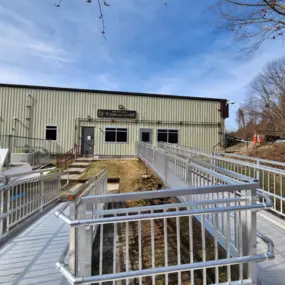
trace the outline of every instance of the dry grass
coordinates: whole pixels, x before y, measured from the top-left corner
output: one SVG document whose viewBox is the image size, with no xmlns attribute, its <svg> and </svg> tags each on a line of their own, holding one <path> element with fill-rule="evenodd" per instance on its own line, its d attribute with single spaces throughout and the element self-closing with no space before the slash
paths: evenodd
<svg viewBox="0 0 285 285">
<path fill-rule="evenodd" d="M 120 192 L 134 192 L 142 190 L 150 190 L 157 189 L 158 184 L 162 184 L 161 183 L 160 179 L 148 168 L 139 160 L 116 160 L 100 160 L 93 163 L 90 167 L 87 172 L 81 179 L 88 179 L 95 175 L 103 169 L 106 168 L 108 169 L 108 178 L 120 178 Z M 147 172 L 150 177 L 144 184 L 144 179 L 142 179 L 142 175 L 146 174 Z"/>
<path fill-rule="evenodd" d="M 259 158 L 276 161 L 285 162 L 285 143 L 266 144 L 258 145 L 260 146 L 255 146 L 251 143 L 247 144 L 246 143 L 242 143 L 228 148 L 227 149 L 228 152 L 234 152 L 238 154 L 254 157 Z"/>
</svg>

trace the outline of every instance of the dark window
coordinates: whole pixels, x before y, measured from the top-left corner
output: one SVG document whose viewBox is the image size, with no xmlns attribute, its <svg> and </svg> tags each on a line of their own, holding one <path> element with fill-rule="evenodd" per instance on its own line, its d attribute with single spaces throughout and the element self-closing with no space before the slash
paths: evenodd
<svg viewBox="0 0 285 285">
<path fill-rule="evenodd" d="M 167 138 L 167 134 L 165 131 L 165 133 L 160 131 L 159 129 L 158 132 L 158 136 L 157 141 L 160 142 L 168 142 Z"/>
<path fill-rule="evenodd" d="M 125 128 L 106 128 L 105 131 L 105 142 L 127 142 L 127 136 L 128 130 Z"/>
<path fill-rule="evenodd" d="M 127 142 L 127 129 L 117 129 L 117 142 Z"/>
<path fill-rule="evenodd" d="M 150 133 L 148 132 L 142 132 L 142 142 L 150 142 Z"/>
<path fill-rule="evenodd" d="M 171 143 L 177 144 L 178 142 L 178 131 L 175 132 L 177 133 L 171 132 L 169 132 L 168 137 L 168 142 Z"/>
<path fill-rule="evenodd" d="M 116 130 L 110 129 L 106 129 L 105 134 L 105 142 L 115 142 L 116 140 Z"/>
<path fill-rule="evenodd" d="M 157 131 L 157 141 L 160 142 L 164 142 L 177 144 L 178 142 L 178 130 L 174 130 L 162 129 Z"/>
<path fill-rule="evenodd" d="M 45 137 L 46 140 L 56 141 L 57 139 L 57 127 L 55 126 L 46 126 L 46 130 Z"/>
</svg>

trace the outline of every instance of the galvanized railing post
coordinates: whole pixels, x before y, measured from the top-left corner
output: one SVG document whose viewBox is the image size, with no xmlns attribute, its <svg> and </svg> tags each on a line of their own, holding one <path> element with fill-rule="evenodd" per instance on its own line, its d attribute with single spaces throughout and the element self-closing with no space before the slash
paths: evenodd
<svg viewBox="0 0 285 285">
<path fill-rule="evenodd" d="M 3 214 L 5 214 L 7 212 L 8 206 L 8 194 L 6 189 L 3 189 L 1 192 L 1 197 L 0 202 L 1 200 L 1 206 L 0 204 L 1 209 L 0 213 Z M 0 236 L 4 235 L 6 233 L 7 225 L 7 220 L 8 219 L 4 218 L 0 220 Z M 4 185 L 8 185 L 8 181 L 9 181 L 7 176 L 5 176 L 4 179 Z"/>
<path fill-rule="evenodd" d="M 155 147 L 152 148 L 153 154 L 153 168 L 155 168 Z"/>
<path fill-rule="evenodd" d="M 45 201 L 44 192 L 44 178 L 42 172 L 40 175 L 40 186 L 41 200 L 40 211 L 44 210 L 43 209 L 44 203 L 45 202 L 44 199 Z"/>
<path fill-rule="evenodd" d="M 186 171 L 186 180 L 187 186 L 191 186 L 191 175 L 190 170 L 191 172 L 191 165 L 190 167 L 191 162 L 190 158 L 187 158 Z"/>
<path fill-rule="evenodd" d="M 58 175 L 57 178 L 57 183 L 58 187 L 57 185 L 58 189 L 57 188 L 58 191 L 57 192 L 60 196 L 61 188 L 61 175 Z M 68 173 L 68 181 L 69 179 L 69 171 Z"/>
<path fill-rule="evenodd" d="M 164 171 L 165 181 L 167 182 L 168 175 L 167 171 L 168 173 L 168 155 L 166 151 L 164 153 L 164 161 L 165 159 L 164 164 Z"/>
<path fill-rule="evenodd" d="M 78 240 L 77 257 L 78 257 L 77 266 L 77 271 L 80 276 L 90 276 L 91 274 L 92 268 L 91 264 L 92 258 L 92 237 L 93 233 L 92 232 L 92 227 L 93 226 L 89 225 L 87 226 L 83 226 L 78 228 L 78 237 L 77 235 Z M 87 211 L 88 207 L 85 205 L 81 205 L 78 207 L 79 215 L 79 219 L 83 219 L 83 220 L 87 218 Z"/>
<path fill-rule="evenodd" d="M 256 255 L 257 250 L 256 237 L 257 228 L 256 225 L 256 211 L 249 210 L 241 212 L 242 226 L 242 243 L 243 247 L 242 251 L 244 256 L 248 255 Z M 257 281 L 256 262 L 250 262 L 247 266 L 245 263 L 244 269 L 244 273 L 251 281 L 251 285 L 256 285 Z M 250 198 L 248 202 L 250 204 L 257 204 L 257 195 L 256 191 L 258 187 L 253 189 L 244 191 L 246 196 L 246 197 Z"/>
<path fill-rule="evenodd" d="M 92 249 L 91 251 L 93 244 L 93 232 L 95 227 L 97 231 L 98 225 L 99 224 L 95 225 L 89 225 L 84 227 L 85 232 L 86 242 L 85 247 L 86 245 L 85 258 L 85 276 L 91 276 L 92 274 Z M 93 213 L 93 204 L 87 204 L 86 207 L 86 213 L 85 215 L 86 219 L 92 219 Z M 103 185 L 103 183 L 101 183 L 101 188 Z M 103 194 L 102 192 L 101 195 Z"/>
<path fill-rule="evenodd" d="M 75 227 L 70 227 L 69 232 L 69 268 L 70 272 L 76 276 L 78 274 L 77 269 L 77 258 L 78 254 L 76 245 L 77 243 L 77 228 Z M 70 204 L 69 209 L 69 215 L 72 220 L 76 220 L 77 219 L 76 210 L 76 206 L 75 202 L 74 202 Z"/>
</svg>

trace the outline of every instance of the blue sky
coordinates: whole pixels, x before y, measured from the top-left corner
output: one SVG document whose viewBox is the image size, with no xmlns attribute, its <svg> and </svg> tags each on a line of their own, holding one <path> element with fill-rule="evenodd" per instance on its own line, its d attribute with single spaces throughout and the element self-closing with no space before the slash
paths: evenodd
<svg viewBox="0 0 285 285">
<path fill-rule="evenodd" d="M 173 94 L 193 96 L 225 98 L 237 102 L 231 106 L 231 116 L 227 123 L 229 129 L 235 128 L 235 112 L 246 96 L 246 86 L 268 60 L 284 55 L 284 44 L 280 41 L 268 41 L 249 59 L 240 59 L 240 49 L 245 43 L 236 43 L 231 33 L 214 27 L 212 14 L 205 12 L 210 0 L 169 0 L 166 6 L 163 0 L 108 0 L 110 7 L 103 6 L 106 29 L 106 41 L 101 35 L 101 24 L 96 0 L 89 4 L 84 0 L 63 0 L 61 8 L 54 7 L 58 0 L 1 0 L 0 5 L 0 81 L 6 83 L 44 85 L 71 87 Z"/>
</svg>

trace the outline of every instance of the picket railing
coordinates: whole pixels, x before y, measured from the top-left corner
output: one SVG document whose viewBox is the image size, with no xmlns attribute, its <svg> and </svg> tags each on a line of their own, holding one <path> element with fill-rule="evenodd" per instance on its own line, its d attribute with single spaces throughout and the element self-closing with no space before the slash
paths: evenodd
<svg viewBox="0 0 285 285">
<path fill-rule="evenodd" d="M 38 211 L 40 211 L 49 204 L 59 199 L 61 186 L 60 177 L 61 174 L 57 172 L 51 172 L 55 170 L 44 169 L 44 170 L 36 171 L 18 174 L 14 174 L 3 176 L 3 185 L 0 185 L 0 240 L 14 228 L 24 220 Z M 44 175 L 45 171 L 48 174 Z"/>
<path fill-rule="evenodd" d="M 232 155 L 221 153 L 210 153 L 209 151 L 177 145 L 161 143 L 159 146 L 160 149 L 168 152 L 168 153 L 185 159 L 190 158 L 197 158 L 201 161 L 211 163 L 213 166 L 218 167 L 222 170 L 227 170 L 250 177 L 259 181 L 260 185 L 260 191 L 271 198 L 273 202 L 273 208 L 270 210 L 285 217 L 285 172 L 282 168 L 285 164 L 281 162 L 269 161 L 263 159 L 259 159 L 233 154 Z"/>
<path fill-rule="evenodd" d="M 146 144 L 138 144 L 137 155 L 158 174 L 171 189 L 106 195 L 107 186 L 105 173 L 86 183 L 87 192 L 75 201 L 69 203 L 55 214 L 70 227 L 69 250 L 65 251 L 56 266 L 71 284 L 105 284 L 109 282 L 113 284 L 184 284 L 188 282 L 192 285 L 199 284 L 256 284 L 256 262 L 274 258 L 273 243 L 262 235 L 256 233 L 256 211 L 273 206 L 271 202 L 266 196 L 263 203 L 258 203 L 258 183 L 251 179 L 239 174 L 233 178 L 231 172 L 219 173 L 198 164 L 169 155 L 162 150 Z M 256 251 L 256 243 L 257 235 L 268 244 L 268 251 L 260 253 Z M 65 211 L 67 206 L 72 207 L 68 215 Z M 137 206 L 128 207 L 130 201 Z"/>
</svg>

